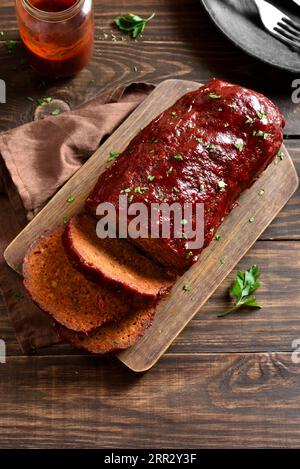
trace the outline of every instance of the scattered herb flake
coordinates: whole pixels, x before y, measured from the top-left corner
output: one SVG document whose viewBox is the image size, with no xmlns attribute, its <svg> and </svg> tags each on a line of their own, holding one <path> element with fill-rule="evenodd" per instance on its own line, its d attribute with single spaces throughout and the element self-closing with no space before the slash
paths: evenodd
<svg viewBox="0 0 300 469">
<path fill-rule="evenodd" d="M 155 178 L 156 177 L 152 175 L 148 175 L 147 178 L 148 181 L 152 182 Z"/>
<path fill-rule="evenodd" d="M 183 156 L 180 154 L 176 154 L 174 157 L 174 159 L 178 161 L 182 161 L 183 160 Z"/>
<path fill-rule="evenodd" d="M 261 189 L 258 193 L 258 194 L 261 198 L 265 193 L 265 189 Z"/>
<path fill-rule="evenodd" d="M 38 98 L 37 101 L 38 104 L 41 105 L 46 104 L 50 104 L 53 100 L 53 98 L 51 97 L 41 97 L 43 98 Z"/>
<path fill-rule="evenodd" d="M 217 93 L 212 92 L 210 94 L 209 92 L 209 97 L 212 99 L 220 99 L 221 97 L 222 96 L 215 94 Z"/>
<path fill-rule="evenodd" d="M 254 130 L 253 132 L 253 136 L 262 137 L 263 139 L 267 139 L 269 137 L 269 133 L 267 133 L 261 130 L 257 131 Z"/>
<path fill-rule="evenodd" d="M 51 113 L 51 115 L 56 116 L 60 114 L 61 112 L 61 110 L 59 109 L 54 109 Z"/>
<path fill-rule="evenodd" d="M 260 273 L 259 266 L 255 265 L 244 271 L 238 271 L 235 279 L 231 285 L 229 292 L 230 296 L 234 299 L 234 305 L 228 310 L 221 314 L 217 317 L 224 317 L 236 311 L 243 306 L 258 308 L 262 308 L 257 302 L 256 297 L 252 294 L 256 289 L 260 287 L 259 277 Z"/>
<path fill-rule="evenodd" d="M 199 186 L 199 190 L 202 191 L 204 191 L 205 186 L 204 185 L 202 182 Z"/>
<path fill-rule="evenodd" d="M 180 223 L 183 225 L 186 225 L 188 222 L 188 220 L 186 219 L 182 219 Z"/>
<path fill-rule="evenodd" d="M 170 166 L 168 170 L 166 172 L 166 176 L 169 177 L 169 176 L 173 170 L 173 166 Z"/>
<path fill-rule="evenodd" d="M 279 151 L 277 154 L 277 157 L 281 160 L 283 160 L 285 156 L 284 152 L 283 151 Z"/>
<path fill-rule="evenodd" d="M 222 238 L 221 237 L 220 235 L 216 233 L 215 236 L 215 240 L 218 241 Z"/>
<path fill-rule="evenodd" d="M 71 195 L 69 195 L 67 199 L 67 202 L 70 203 L 74 202 L 75 200 L 75 196 Z"/>
<path fill-rule="evenodd" d="M 220 259 L 220 264 L 223 265 L 225 264 L 225 259 L 223 258 Z"/>
<path fill-rule="evenodd" d="M 197 143 L 202 143 L 203 142 L 203 138 L 199 137 L 196 137 L 195 139 Z"/>
<path fill-rule="evenodd" d="M 7 49 L 9 52 L 10 53 L 14 53 L 18 47 L 19 43 L 17 41 L 9 39 L 5 41 L 5 45 Z"/>
<path fill-rule="evenodd" d="M 234 109 L 234 110 L 238 110 L 240 108 L 235 104 L 229 104 L 228 107 Z"/>
<path fill-rule="evenodd" d="M 246 118 L 245 124 L 250 124 L 254 122 L 253 118 L 252 118 L 248 115 L 246 115 L 247 119 Z"/>
<path fill-rule="evenodd" d="M 134 197 L 135 196 L 131 195 L 128 197 L 128 201 L 131 203 Z"/>
<path fill-rule="evenodd" d="M 183 291 L 187 292 L 191 290 L 191 286 L 190 288 L 189 284 L 185 283 L 182 288 Z"/>
<path fill-rule="evenodd" d="M 63 219 L 63 223 L 65 226 L 68 222 L 68 219 L 69 218 L 65 217 Z"/>
<path fill-rule="evenodd" d="M 181 191 L 176 187 L 174 185 L 173 190 L 173 192 L 179 193 Z"/>
<path fill-rule="evenodd" d="M 242 142 L 238 142 L 234 144 L 235 148 L 239 150 L 240 151 L 244 150 L 243 149 L 244 144 Z"/>
<path fill-rule="evenodd" d="M 31 96 L 27 96 L 26 99 L 31 102 L 34 102 L 34 100 Z"/>
<path fill-rule="evenodd" d="M 173 116 L 177 116 L 177 114 L 174 110 L 173 112 L 171 112 L 172 117 Z"/>
<path fill-rule="evenodd" d="M 186 259 L 188 259 L 193 256 L 193 252 L 192 251 L 188 251 L 190 252 L 186 253 L 186 257 L 185 255 Z"/>
<path fill-rule="evenodd" d="M 257 116 L 261 119 L 266 119 L 267 117 L 267 116 L 264 112 L 258 111 L 256 111 Z"/>
<path fill-rule="evenodd" d="M 255 217 L 251 217 L 249 220 L 249 223 L 253 223 L 255 221 Z"/>
<path fill-rule="evenodd" d="M 114 161 L 120 154 L 120 153 L 115 151 L 111 151 L 108 159 L 108 162 Z"/>
<path fill-rule="evenodd" d="M 219 180 L 221 181 L 218 181 L 218 187 L 220 188 L 221 192 L 224 192 L 227 186 L 227 185 L 223 180 Z"/>
</svg>

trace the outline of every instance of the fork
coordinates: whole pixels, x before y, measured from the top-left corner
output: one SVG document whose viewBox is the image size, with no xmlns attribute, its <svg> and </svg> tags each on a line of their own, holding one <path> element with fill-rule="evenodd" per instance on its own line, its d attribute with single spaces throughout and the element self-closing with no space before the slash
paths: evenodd
<svg viewBox="0 0 300 469">
<path fill-rule="evenodd" d="M 260 17 L 266 29 L 274 36 L 281 41 L 288 45 L 293 49 L 299 51 L 300 49 L 300 24 L 296 22 L 286 15 L 280 10 L 264 0 L 253 0 L 256 5 L 259 12 Z"/>
</svg>

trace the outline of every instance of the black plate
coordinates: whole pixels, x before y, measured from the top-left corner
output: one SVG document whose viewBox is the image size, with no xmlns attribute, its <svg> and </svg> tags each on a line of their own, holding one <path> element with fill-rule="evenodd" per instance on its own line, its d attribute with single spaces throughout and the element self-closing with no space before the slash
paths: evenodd
<svg viewBox="0 0 300 469">
<path fill-rule="evenodd" d="M 300 54 L 292 50 L 268 33 L 264 28 L 258 15 L 257 10 L 252 0 L 201 0 L 208 13 L 214 22 L 223 33 L 236 45 L 249 54 L 269 64 L 290 72 L 296 73 L 300 73 Z M 290 0 L 275 1 L 275 0 L 270 3 L 279 8 L 300 24 L 300 8 Z"/>
</svg>

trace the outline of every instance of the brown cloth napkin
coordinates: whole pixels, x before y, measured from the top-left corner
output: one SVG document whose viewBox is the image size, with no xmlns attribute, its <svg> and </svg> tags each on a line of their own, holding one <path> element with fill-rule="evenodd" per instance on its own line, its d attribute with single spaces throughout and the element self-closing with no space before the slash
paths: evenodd
<svg viewBox="0 0 300 469">
<path fill-rule="evenodd" d="M 3 257 L 3 250 L 25 225 L 27 220 L 32 218 L 44 205 L 49 199 L 82 165 L 95 151 L 99 146 L 153 89 L 153 84 L 134 83 L 126 87 L 121 87 L 113 91 L 103 94 L 72 111 L 21 126 L 0 134 L 0 153 L 2 157 L 0 164 L 0 209 L 1 213 L 0 234 L 0 283 L 3 296 L 15 329 L 18 342 L 24 352 L 29 352 L 39 347 L 50 345 L 58 342 L 58 338 L 52 326 L 51 318 L 41 312 L 32 302 L 25 291 L 20 277 L 7 266 Z"/>
</svg>

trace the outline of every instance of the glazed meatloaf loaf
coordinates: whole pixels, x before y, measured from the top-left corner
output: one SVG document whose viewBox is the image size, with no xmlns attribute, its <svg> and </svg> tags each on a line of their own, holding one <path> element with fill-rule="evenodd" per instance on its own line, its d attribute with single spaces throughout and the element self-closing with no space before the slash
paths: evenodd
<svg viewBox="0 0 300 469">
<path fill-rule="evenodd" d="M 132 240 L 150 256 L 178 273 L 185 271 L 196 261 L 200 252 L 212 239 L 216 230 L 242 191 L 250 186 L 276 155 L 282 143 L 284 119 L 278 108 L 263 95 L 236 85 L 214 79 L 206 85 L 193 92 L 186 94 L 171 107 L 156 118 L 133 139 L 127 148 L 107 170 L 100 175 L 98 182 L 86 201 L 86 207 L 95 216 L 98 204 L 110 201 L 117 209 L 120 192 L 127 195 L 129 204 L 135 202 L 142 202 L 149 207 L 152 202 L 183 203 L 204 203 L 204 246 L 191 251 L 186 240 L 173 237 L 153 239 L 148 237 Z"/>
</svg>

